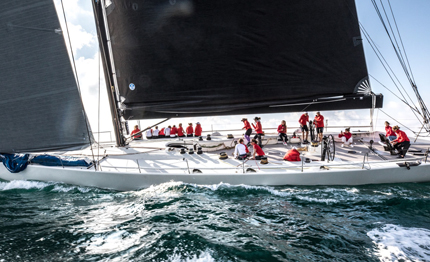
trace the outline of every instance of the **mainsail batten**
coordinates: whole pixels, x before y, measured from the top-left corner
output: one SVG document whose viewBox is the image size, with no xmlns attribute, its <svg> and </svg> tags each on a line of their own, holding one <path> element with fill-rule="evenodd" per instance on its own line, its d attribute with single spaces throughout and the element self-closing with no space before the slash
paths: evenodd
<svg viewBox="0 0 430 262">
<path fill-rule="evenodd" d="M 268 107 L 272 105 L 300 99 L 305 100 L 314 97 L 321 98 L 329 96 L 356 94 L 356 89 L 367 76 L 367 72 L 356 14 L 354 0 L 338 1 L 229 1 L 225 0 L 211 1 L 192 0 L 174 1 L 137 1 L 130 3 L 114 0 L 108 7 L 107 18 L 116 70 L 117 88 L 124 101 L 124 117 L 128 119 L 227 114 L 242 114 L 242 110 L 236 109 L 248 107 L 247 113 L 278 112 L 301 111 L 304 107 Z M 322 106 L 320 110 L 372 108 L 369 96 L 360 103 L 340 103 Z M 251 106 L 264 100 L 268 105 L 262 108 Z M 223 110 L 197 111 L 204 106 L 208 109 L 223 107 Z M 382 96 L 378 96 L 378 105 L 382 105 Z"/>
<path fill-rule="evenodd" d="M 20 1 L 6 0 L 0 2 L 0 58 L 0 73 L 2 97 L 0 104 L 0 153 L 34 152 L 66 150 L 86 147 L 90 145 L 86 122 L 86 118 L 73 73 L 54 4 L 52 0 L 35 1 L 27 0 Z"/>
</svg>

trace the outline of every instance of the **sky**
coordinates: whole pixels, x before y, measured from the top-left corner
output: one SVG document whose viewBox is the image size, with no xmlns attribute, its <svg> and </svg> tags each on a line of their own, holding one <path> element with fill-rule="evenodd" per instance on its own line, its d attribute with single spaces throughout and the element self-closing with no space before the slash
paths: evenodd
<svg viewBox="0 0 430 262">
<path fill-rule="evenodd" d="M 107 141 L 114 137 L 111 119 L 102 69 L 99 79 L 99 59 L 97 38 L 92 9 L 91 0 L 63 0 L 78 76 L 84 104 L 93 132 L 101 131 L 100 140 Z M 390 0 L 391 4 L 416 84 L 424 101 L 429 106 L 430 96 L 430 0 Z M 369 34 L 412 99 L 416 104 L 416 98 L 403 72 L 383 27 L 370 0 L 356 0 L 357 11 L 360 22 Z M 376 81 L 371 78 L 372 89 L 374 93 L 382 93 L 384 97 L 384 105 L 382 110 L 396 119 L 392 119 L 379 110 L 375 111 L 373 121 L 375 125 L 375 130 L 383 130 L 384 121 L 388 121 L 393 125 L 406 126 L 416 131 L 421 128 L 420 124 L 408 107 Z M 240 120 L 243 116 L 253 120 L 256 115 L 240 115 L 236 116 L 222 116 L 172 119 L 164 123 L 162 126 L 199 121 L 202 125 L 204 130 L 241 129 L 243 125 Z M 321 112 L 328 121 L 328 126 L 368 126 L 370 122 L 370 109 L 358 110 L 327 111 Z M 385 86 L 398 95 L 398 91 L 366 40 L 363 43 L 369 75 L 374 77 Z M 298 126 L 298 120 L 302 112 L 295 113 L 261 114 L 263 127 L 274 128 L 278 126 L 282 120 L 286 120 L 288 126 Z M 65 33 L 65 24 L 60 0 L 54 0 L 63 30 Z M 149 120 L 140 120 L 139 124 L 144 128 L 159 121 L 157 118 Z M 133 126 L 137 121 L 130 121 L 129 125 Z M 99 115 L 99 91 L 100 93 L 100 118 Z M 309 112 L 310 116 L 314 116 L 316 112 Z M 381 1 L 388 7 L 387 0 Z M 405 132 L 410 133 L 406 128 L 402 128 Z M 361 130 L 369 130 L 369 128 L 361 128 Z M 341 131 L 336 129 L 331 131 Z"/>
</svg>

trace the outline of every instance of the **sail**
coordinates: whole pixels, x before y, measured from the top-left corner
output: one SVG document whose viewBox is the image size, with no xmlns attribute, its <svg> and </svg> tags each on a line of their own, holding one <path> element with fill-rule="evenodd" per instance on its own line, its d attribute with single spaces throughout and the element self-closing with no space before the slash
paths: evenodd
<svg viewBox="0 0 430 262">
<path fill-rule="evenodd" d="M 0 88 L 1 92 L 0 109 L 0 153 L 34 152 L 75 148 L 88 146 L 91 134 L 87 130 L 86 119 L 62 33 L 56 11 L 52 0 L 1 0 L 0 5 Z"/>
<path fill-rule="evenodd" d="M 289 112 L 307 110 L 331 110 L 382 107 L 382 95 L 378 95 L 373 104 L 371 95 L 359 93 L 361 89 L 369 90 L 368 76 L 354 0 L 322 1 L 307 0 L 295 1 L 276 0 L 272 1 L 218 0 L 173 0 L 165 1 L 151 0 L 127 2 L 116 0 L 110 0 L 106 7 L 107 26 L 110 37 L 112 61 L 119 99 L 122 103 L 123 114 L 126 119 L 262 113 Z"/>
</svg>

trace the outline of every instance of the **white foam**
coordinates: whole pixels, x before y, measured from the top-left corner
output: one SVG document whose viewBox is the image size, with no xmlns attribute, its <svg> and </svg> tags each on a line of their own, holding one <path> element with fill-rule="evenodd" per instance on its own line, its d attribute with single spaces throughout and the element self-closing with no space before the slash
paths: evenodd
<svg viewBox="0 0 430 262">
<path fill-rule="evenodd" d="M 274 195 L 283 196 L 291 196 L 291 192 L 285 192 L 277 190 L 276 191 L 273 187 L 257 186 L 252 186 L 243 184 L 239 185 L 233 185 L 226 183 L 222 183 L 222 182 L 218 184 L 208 185 L 203 185 L 189 184 L 196 187 L 200 187 L 207 188 L 211 190 L 216 191 L 221 187 L 232 188 L 244 188 L 248 190 L 254 189 L 259 190 L 263 190 L 268 192 Z"/>
<path fill-rule="evenodd" d="M 212 256 L 210 251 L 205 251 L 198 255 L 194 255 L 190 258 L 181 258 L 183 257 L 179 254 L 178 253 L 176 249 L 175 249 L 174 253 L 170 258 L 169 256 L 168 261 L 173 262 L 214 262 L 215 260 Z"/>
<path fill-rule="evenodd" d="M 379 257 L 380 261 L 386 262 L 387 261 L 398 261 L 402 260 L 409 261 L 430 261 L 430 230 L 422 228 L 408 228 L 391 224 L 387 224 L 382 227 L 376 228 L 366 234 L 372 239 L 376 246 L 375 249 L 375 254 Z"/>
<path fill-rule="evenodd" d="M 7 191 L 5 190 L 22 189 L 34 189 L 32 188 L 38 189 L 42 189 L 50 185 L 52 185 L 48 183 L 35 181 L 17 180 L 12 180 L 14 181 L 5 182 L 1 182 L 0 185 L 0 190 Z"/>
</svg>

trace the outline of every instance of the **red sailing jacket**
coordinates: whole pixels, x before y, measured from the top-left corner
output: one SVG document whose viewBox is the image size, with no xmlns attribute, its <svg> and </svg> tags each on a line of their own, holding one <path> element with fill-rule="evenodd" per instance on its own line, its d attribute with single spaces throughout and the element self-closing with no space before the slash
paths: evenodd
<svg viewBox="0 0 430 262">
<path fill-rule="evenodd" d="M 177 129 L 178 136 L 184 136 L 183 130 L 182 126 Z"/>
<path fill-rule="evenodd" d="M 192 126 L 188 126 L 186 129 L 187 136 L 189 134 L 193 134 L 193 127 Z"/>
<path fill-rule="evenodd" d="M 261 122 L 259 121 L 255 124 L 257 124 L 256 127 L 253 123 L 252 125 L 257 133 L 258 134 L 263 134 Z"/>
<path fill-rule="evenodd" d="M 324 117 L 321 115 L 317 116 L 315 116 L 314 121 L 315 124 L 317 128 L 325 127 L 324 126 Z"/>
<path fill-rule="evenodd" d="M 201 136 L 202 130 L 202 128 L 200 124 L 197 124 L 195 128 L 195 136 Z"/>
<path fill-rule="evenodd" d="M 343 134 L 339 134 L 339 138 L 340 138 L 344 136 L 345 136 L 346 140 L 349 140 L 350 137 L 351 139 L 352 133 L 348 132 L 350 133 L 346 133 L 344 132 Z"/>
<path fill-rule="evenodd" d="M 277 131 L 279 133 L 284 133 L 285 135 L 286 131 L 286 126 L 280 125 L 279 124 Z"/>
<path fill-rule="evenodd" d="M 309 115 L 307 116 L 304 115 L 306 114 L 302 114 L 302 115 L 299 120 L 298 122 L 302 125 L 305 126 L 306 124 L 309 120 Z"/>
<path fill-rule="evenodd" d="M 391 142 L 396 142 L 400 143 L 406 141 L 410 141 L 405 132 L 402 131 L 398 129 L 398 130 L 395 131 L 397 135 L 397 138 Z"/>
<path fill-rule="evenodd" d="M 244 125 L 243 129 L 247 130 L 250 129 L 251 129 L 251 127 L 250 123 L 246 120 L 242 122 L 244 123 Z"/>
</svg>

